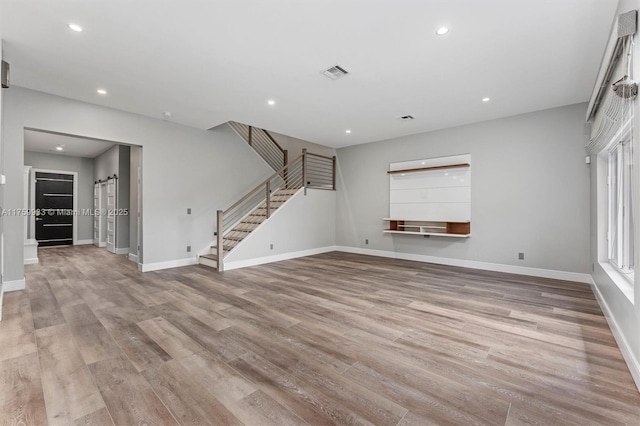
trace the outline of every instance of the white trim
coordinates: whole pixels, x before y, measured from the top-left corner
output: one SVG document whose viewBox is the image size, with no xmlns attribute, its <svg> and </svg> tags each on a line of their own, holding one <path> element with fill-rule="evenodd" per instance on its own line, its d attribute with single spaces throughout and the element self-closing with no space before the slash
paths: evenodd
<svg viewBox="0 0 640 426">
<path fill-rule="evenodd" d="M 598 288 L 592 280 L 591 285 L 592 290 L 608 323 L 613 335 L 627 365 L 638 390 L 640 391 L 640 363 L 633 353 L 617 322 L 603 296 Z"/>
<path fill-rule="evenodd" d="M 85 240 L 77 240 L 74 245 L 91 245 L 94 243 L 93 239 L 89 239 Z"/>
<path fill-rule="evenodd" d="M 129 247 L 125 248 L 116 248 L 115 250 L 115 254 L 120 255 L 125 254 L 129 254 Z"/>
<path fill-rule="evenodd" d="M 24 277 L 23 279 L 11 281 L 5 281 L 2 286 L 2 289 L 3 293 L 14 291 L 24 290 L 26 287 L 26 282 Z"/>
<path fill-rule="evenodd" d="M 376 256 L 430 263 L 492 271 L 563 280 L 590 284 L 592 281 L 591 275 L 578 273 L 517 266 L 459 259 L 437 257 L 424 255 L 358 248 L 356 247 L 336 246 L 337 251 Z"/>
<path fill-rule="evenodd" d="M 128 255 L 128 259 L 133 262 L 138 263 L 138 256 L 135 254 L 129 253 Z"/>
<path fill-rule="evenodd" d="M 99 242 L 98 247 L 101 248 L 105 248 L 106 246 L 106 242 Z"/>
<path fill-rule="evenodd" d="M 23 258 L 23 264 L 35 264 L 39 263 L 38 256 L 38 242 L 34 239 L 30 239 L 25 241 L 24 245 Z"/>
<path fill-rule="evenodd" d="M 57 170 L 47 169 L 33 168 L 31 169 L 32 177 L 32 208 L 35 208 L 35 175 L 37 172 L 48 173 L 64 174 L 73 176 L 73 204 L 72 208 L 74 213 L 72 217 L 72 245 L 78 245 L 78 221 L 77 217 L 78 207 L 78 172 Z M 31 215 L 33 222 L 33 236 L 35 239 L 35 216 Z"/>
<path fill-rule="evenodd" d="M 280 254 L 271 256 L 267 256 L 258 258 L 235 261 L 228 262 L 224 262 L 223 266 L 225 271 L 241 268 L 269 263 L 303 257 L 339 250 L 334 245 L 325 247 L 300 251 Z"/>
<path fill-rule="evenodd" d="M 138 269 L 142 272 L 147 272 L 152 271 L 172 268 L 185 266 L 194 265 L 198 263 L 198 259 L 195 257 L 192 258 L 180 259 L 168 261 L 151 263 L 138 263 Z"/>
</svg>

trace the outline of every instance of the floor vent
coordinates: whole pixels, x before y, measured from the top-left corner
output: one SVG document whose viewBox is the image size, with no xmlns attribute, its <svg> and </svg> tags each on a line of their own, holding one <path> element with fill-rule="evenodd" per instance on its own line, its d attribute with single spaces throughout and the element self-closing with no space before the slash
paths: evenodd
<svg viewBox="0 0 640 426">
<path fill-rule="evenodd" d="M 349 75 L 349 72 L 342 67 L 338 65 L 334 65 L 322 71 L 322 74 L 333 80 L 336 80 L 345 76 Z"/>
</svg>

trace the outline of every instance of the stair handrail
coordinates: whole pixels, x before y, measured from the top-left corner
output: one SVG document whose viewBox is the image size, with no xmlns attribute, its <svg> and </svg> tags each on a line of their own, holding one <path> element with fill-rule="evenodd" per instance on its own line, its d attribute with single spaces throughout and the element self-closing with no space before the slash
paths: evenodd
<svg viewBox="0 0 640 426">
<path fill-rule="evenodd" d="M 258 185 L 230 207 L 223 211 L 223 214 L 227 214 L 242 203 L 265 187 L 265 185 L 273 179 L 277 177 L 282 177 L 282 175 L 289 166 L 292 166 L 298 162 L 302 158 L 304 154 L 301 155 L 289 165 L 284 165 L 281 169 L 277 171 Z"/>
<path fill-rule="evenodd" d="M 218 271 L 224 271 L 224 242 L 225 234 L 233 229 L 234 225 L 225 232 L 225 218 L 232 213 L 236 214 L 235 218 L 231 215 L 234 224 L 242 220 L 244 210 L 239 209 L 243 204 L 261 192 L 266 194 L 250 207 L 249 211 L 253 211 L 263 203 L 266 203 L 266 218 L 270 218 L 271 212 L 272 182 L 276 182 L 281 188 L 275 188 L 276 191 L 282 188 L 294 189 L 304 188 L 305 196 L 307 192 L 307 188 L 336 190 L 336 158 L 307 152 L 304 148 L 302 154 L 291 163 L 285 165 L 255 187 L 247 193 L 227 209 L 217 211 L 217 230 L 216 234 Z M 307 179 L 315 179 L 321 182 L 314 184 Z M 233 212 L 239 208 L 238 212 Z"/>
<path fill-rule="evenodd" d="M 285 166 L 288 164 L 288 151 L 281 146 L 269 132 L 265 129 L 233 121 L 229 121 L 228 123 L 232 129 L 250 145 L 275 171 L 280 165 Z"/>
</svg>

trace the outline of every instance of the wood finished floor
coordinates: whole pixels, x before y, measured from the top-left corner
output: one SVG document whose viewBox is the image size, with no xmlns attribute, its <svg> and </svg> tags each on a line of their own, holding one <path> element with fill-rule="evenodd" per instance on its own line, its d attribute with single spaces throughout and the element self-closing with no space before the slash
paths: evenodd
<svg viewBox="0 0 640 426">
<path fill-rule="evenodd" d="M 640 396 L 588 285 L 340 253 L 331 253 L 223 273 L 197 266 L 140 274 L 130 261 L 92 246 L 40 249 L 40 264 L 26 266 L 27 290 L 5 294 L 4 321 L 0 322 L 0 425 L 206 425 L 309 425 L 341 424 L 410 425 L 450 424 L 457 425 L 640 425 Z"/>
</svg>

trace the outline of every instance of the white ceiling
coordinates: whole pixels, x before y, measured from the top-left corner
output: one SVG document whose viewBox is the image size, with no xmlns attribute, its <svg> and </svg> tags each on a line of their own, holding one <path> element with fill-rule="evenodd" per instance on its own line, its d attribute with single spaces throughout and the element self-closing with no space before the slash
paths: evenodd
<svg viewBox="0 0 640 426">
<path fill-rule="evenodd" d="M 116 143 L 78 137 L 31 130 L 25 130 L 24 139 L 24 150 L 34 152 L 79 157 L 94 158 L 111 148 Z M 61 151 L 56 150 L 56 146 L 62 146 L 63 150 Z"/>
<path fill-rule="evenodd" d="M 586 101 L 592 90 L 618 0 L 153 0 L 0 0 L 0 17 L 5 59 L 10 63 L 12 84 L 161 119 L 163 111 L 171 111 L 173 121 L 205 130 L 232 119 L 321 144 L 341 147 Z M 334 82 L 319 71 L 337 63 L 352 74 Z M 450 26 L 450 33 L 441 38 L 434 33 L 440 25 Z M 75 34 L 65 26 L 73 21 L 85 29 Z M 417 119 L 402 123 L 396 117 L 410 114 Z M 108 89 L 108 96 L 97 95 L 96 88 Z M 275 106 L 267 106 L 268 98 L 276 100 Z M 481 103 L 482 97 L 491 97 L 491 102 Z"/>
</svg>

